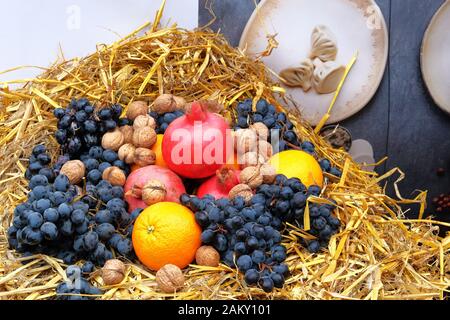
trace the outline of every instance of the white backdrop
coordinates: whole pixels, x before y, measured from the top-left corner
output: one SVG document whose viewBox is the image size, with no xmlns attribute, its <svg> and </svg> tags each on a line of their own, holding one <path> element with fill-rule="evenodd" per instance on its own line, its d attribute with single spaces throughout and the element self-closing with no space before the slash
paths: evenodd
<svg viewBox="0 0 450 320">
<path fill-rule="evenodd" d="M 12 0 L 0 0 L 0 72 L 21 65 L 30 65 L 47 66 L 57 59 L 60 44 L 66 59 L 86 55 L 94 51 L 97 43 L 110 43 L 129 33 L 148 21 L 153 21 L 155 14 L 161 3 L 161 0 Z M 177 22 L 179 26 L 190 29 L 198 26 L 198 0 L 167 0 L 162 24 Z M 35 69 L 25 69 L 6 74 L 0 74 L 0 81 L 15 79 L 21 79 L 34 76 L 42 72 Z"/>
</svg>

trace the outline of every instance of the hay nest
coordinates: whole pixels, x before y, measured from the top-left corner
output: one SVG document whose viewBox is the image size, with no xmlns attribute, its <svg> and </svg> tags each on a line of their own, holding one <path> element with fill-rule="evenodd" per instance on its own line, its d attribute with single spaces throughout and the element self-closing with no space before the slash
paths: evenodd
<svg viewBox="0 0 450 320">
<path fill-rule="evenodd" d="M 0 201 L 2 208 L 0 215 L 0 299 L 46 299 L 54 297 L 56 285 L 66 278 L 62 261 L 45 255 L 22 257 L 8 249 L 6 231 L 11 222 L 15 206 L 27 198 L 27 183 L 23 176 L 32 147 L 38 143 L 45 143 L 56 158 L 59 150 L 53 135 L 56 122 L 52 114 L 53 108 L 67 105 L 72 98 L 87 97 L 98 106 L 119 102 L 125 106 L 134 100 L 143 99 L 151 102 L 160 94 L 168 92 L 185 97 L 189 101 L 196 99 L 216 99 L 226 107 L 226 116 L 232 116 L 237 99 L 253 98 L 255 102 L 262 97 L 281 109 L 288 108 L 275 97 L 284 90 L 270 80 L 270 73 L 261 62 L 252 60 L 236 49 L 231 47 L 221 35 L 205 30 L 186 31 L 175 26 L 157 29 L 161 11 L 157 15 L 154 24 L 146 24 L 128 36 L 110 45 L 99 45 L 94 53 L 84 58 L 57 62 L 37 78 L 1 83 L 0 95 Z M 154 275 L 137 262 L 129 262 L 125 279 L 121 284 L 105 287 L 98 273 L 93 273 L 89 279 L 106 292 L 98 299 L 398 299 L 442 299 L 450 284 L 450 235 L 445 238 L 438 237 L 439 222 L 421 218 L 425 205 L 425 193 L 420 193 L 415 200 L 390 199 L 380 186 L 380 182 L 396 172 L 403 176 L 400 170 L 394 169 L 382 177 L 363 171 L 344 151 L 333 149 L 304 122 L 297 111 L 291 107 L 290 114 L 300 137 L 314 142 L 319 157 L 325 157 L 344 172 L 339 181 L 329 175 L 325 195 L 338 203 L 336 214 L 343 224 L 340 232 L 332 237 L 328 249 L 317 254 L 311 254 L 299 245 L 298 238 L 305 234 L 294 226 L 288 226 L 283 242 L 288 249 L 288 264 L 292 273 L 283 289 L 266 294 L 261 289 L 247 286 L 238 272 L 223 265 L 213 268 L 192 265 L 185 270 L 187 282 L 183 291 L 168 295 L 157 290 Z M 403 220 L 401 203 L 420 203 L 419 220 Z M 19 89 L 11 90 L 7 87 L 12 83 L 24 85 Z M 270 38 L 267 54 L 275 42 Z"/>
</svg>

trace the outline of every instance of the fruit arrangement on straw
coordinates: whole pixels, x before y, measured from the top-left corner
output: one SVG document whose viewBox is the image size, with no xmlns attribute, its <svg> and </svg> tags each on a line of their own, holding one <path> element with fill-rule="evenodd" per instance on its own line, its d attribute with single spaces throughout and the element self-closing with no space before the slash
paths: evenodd
<svg viewBox="0 0 450 320">
<path fill-rule="evenodd" d="M 57 62 L 37 78 L 2 83 L 0 91 L 0 197 L 3 207 L 0 231 L 0 299 L 164 299 L 442 299 L 450 283 L 449 275 L 450 237 L 440 238 L 438 232 L 440 222 L 422 218 L 425 192 L 412 200 L 389 198 L 380 185 L 383 180 L 402 171 L 394 169 L 383 176 L 364 171 L 342 150 L 334 149 L 315 133 L 296 110 L 280 104 L 276 96 L 284 91 L 271 80 L 267 69 L 228 44 L 221 35 L 205 30 L 186 31 L 175 26 L 157 29 L 161 9 L 153 24 L 147 24 L 116 43 L 98 46 L 96 52 L 82 59 Z M 172 156 L 177 146 L 172 139 L 181 128 L 189 139 L 182 141 L 183 150 L 208 149 L 206 136 L 194 133 L 196 121 L 208 132 L 219 132 L 233 141 L 232 147 L 244 151 L 230 158 L 212 153 L 218 162 L 178 163 Z M 419 220 L 403 220 L 401 203 L 420 203 Z M 24 83 L 21 89 L 9 89 L 9 83 Z M 66 280 L 80 279 L 78 287 L 71 287 Z M 280 132 L 278 141 L 267 133 L 272 131 Z"/>
</svg>

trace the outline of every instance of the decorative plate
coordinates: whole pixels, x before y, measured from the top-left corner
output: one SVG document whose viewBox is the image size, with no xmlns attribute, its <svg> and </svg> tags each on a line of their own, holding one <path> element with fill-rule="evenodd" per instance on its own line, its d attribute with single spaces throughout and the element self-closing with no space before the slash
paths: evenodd
<svg viewBox="0 0 450 320">
<path fill-rule="evenodd" d="M 423 77 L 427 87 L 436 104 L 445 111 L 450 114 L 450 30 L 450 1 L 446 1 L 440 8 L 434 16 L 429 25 L 425 33 L 422 45 L 421 60 L 421 65 Z"/>
<path fill-rule="evenodd" d="M 267 35 L 275 35 L 279 45 L 270 56 L 261 58 L 263 62 L 273 71 L 277 74 L 283 69 L 298 66 L 301 61 L 309 56 L 311 48 L 311 35 L 314 28 L 318 25 L 325 25 L 330 28 L 337 38 L 338 52 L 336 62 L 346 66 L 357 51 L 358 58 L 343 87 L 340 95 L 333 109 L 328 123 L 334 123 L 350 117 L 366 106 L 378 89 L 384 73 L 387 61 L 389 44 L 387 27 L 382 12 L 374 0 L 262 0 L 248 22 L 241 37 L 240 48 L 253 57 L 264 51 L 267 46 Z M 312 125 L 316 125 L 327 111 L 334 94 L 318 94 L 312 89 L 306 93 L 300 88 L 285 87 L 288 95 L 298 107 L 304 116 Z"/>
</svg>

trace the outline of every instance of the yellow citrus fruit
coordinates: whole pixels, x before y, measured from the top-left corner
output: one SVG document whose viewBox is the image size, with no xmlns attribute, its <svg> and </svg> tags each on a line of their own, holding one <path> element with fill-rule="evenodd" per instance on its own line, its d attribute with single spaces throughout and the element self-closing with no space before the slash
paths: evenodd
<svg viewBox="0 0 450 320">
<path fill-rule="evenodd" d="M 180 204 L 171 202 L 160 202 L 146 208 L 138 217 L 134 225 L 132 236 L 133 247 L 138 258 L 144 265 L 153 270 L 158 270 L 166 264 L 173 264 L 181 268 L 185 268 L 194 260 L 197 249 L 201 246 L 201 229 L 195 220 L 194 213 L 186 207 Z"/>
<path fill-rule="evenodd" d="M 299 178 L 304 185 L 308 187 L 312 185 L 317 185 L 322 188 L 323 184 L 323 175 L 321 167 L 314 157 L 304 151 L 294 150 L 288 150 L 276 154 L 271 157 L 268 162 L 276 169 L 277 174 L 282 174 L 289 178 Z"/>
<path fill-rule="evenodd" d="M 156 160 L 155 165 L 160 166 L 166 168 L 168 168 L 166 163 L 163 158 L 162 153 L 162 148 L 161 150 L 162 145 L 162 141 L 164 136 L 163 134 L 158 134 L 157 137 L 157 139 L 155 143 L 152 147 L 151 149 L 155 152 L 156 156 Z"/>
</svg>

